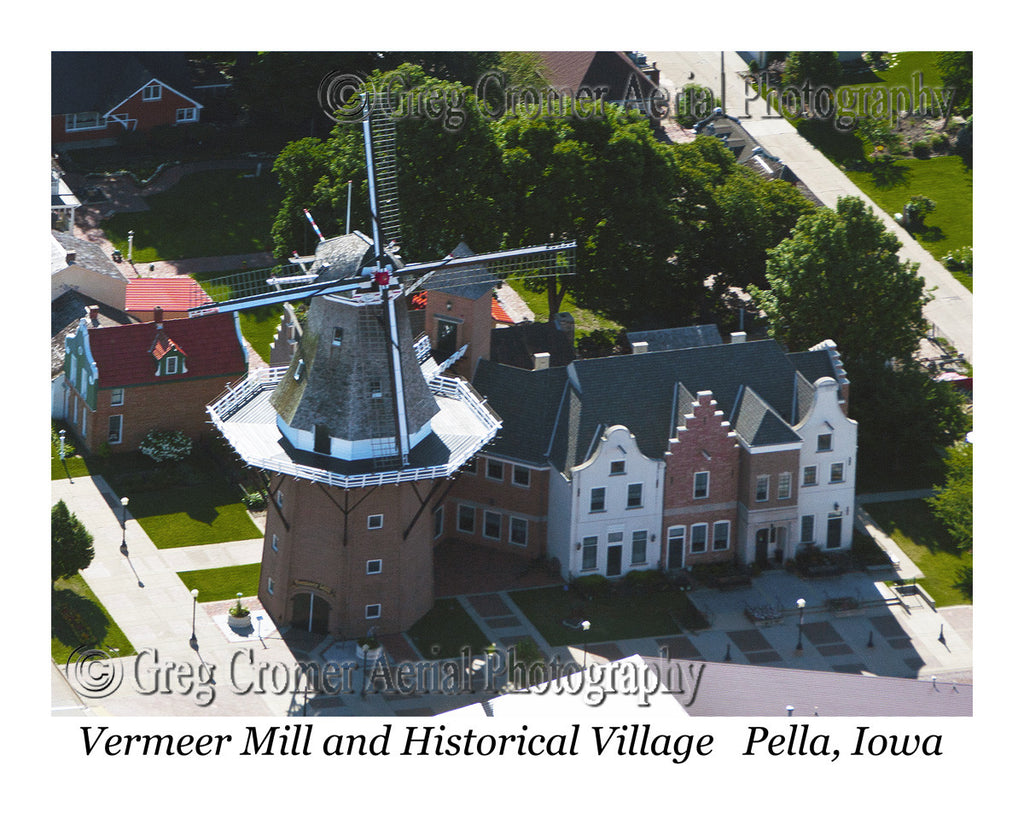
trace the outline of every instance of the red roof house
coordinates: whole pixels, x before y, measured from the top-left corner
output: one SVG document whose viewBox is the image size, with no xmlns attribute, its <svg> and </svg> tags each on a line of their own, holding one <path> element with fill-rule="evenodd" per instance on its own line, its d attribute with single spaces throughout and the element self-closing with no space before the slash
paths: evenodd
<svg viewBox="0 0 1024 819">
<path fill-rule="evenodd" d="M 162 308 L 164 320 L 169 320 L 188 317 L 188 310 L 210 301 L 209 297 L 198 283 L 190 277 L 183 276 L 174 278 L 161 277 L 155 278 L 131 279 L 127 284 L 125 299 L 125 312 L 142 322 L 154 321 L 155 309 Z"/>
<path fill-rule="evenodd" d="M 76 332 L 65 337 L 65 381 L 68 389 L 67 420 L 75 428 L 86 449 L 93 452 L 106 443 L 115 451 L 136 449 L 150 429 L 181 430 L 194 439 L 207 429 L 206 407 L 228 383 L 246 375 L 248 367 L 246 350 L 235 314 L 212 314 L 192 318 L 163 321 L 158 308 L 155 322 L 96 328 L 83 319 Z"/>
</svg>

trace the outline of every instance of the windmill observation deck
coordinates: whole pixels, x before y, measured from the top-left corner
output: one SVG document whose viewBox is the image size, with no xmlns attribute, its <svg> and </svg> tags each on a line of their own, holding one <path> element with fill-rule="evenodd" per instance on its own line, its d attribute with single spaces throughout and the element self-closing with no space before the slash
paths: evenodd
<svg viewBox="0 0 1024 819">
<path fill-rule="evenodd" d="M 450 477 L 497 434 L 502 422 L 480 395 L 465 380 L 434 373 L 427 380 L 427 385 L 439 408 L 431 423 L 431 433 L 410 451 L 408 464 L 399 468 L 384 469 L 372 458 L 351 461 L 298 449 L 290 444 L 278 427 L 278 414 L 269 399 L 288 372 L 288 366 L 253 370 L 245 379 L 231 386 L 206 408 L 212 422 L 235 450 L 250 466 L 344 489 L 350 489 Z"/>
</svg>

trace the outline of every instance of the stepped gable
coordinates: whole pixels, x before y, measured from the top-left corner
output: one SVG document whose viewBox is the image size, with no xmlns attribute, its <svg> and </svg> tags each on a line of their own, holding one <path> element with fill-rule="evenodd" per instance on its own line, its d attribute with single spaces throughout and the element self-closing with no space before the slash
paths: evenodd
<svg viewBox="0 0 1024 819">
<path fill-rule="evenodd" d="M 432 275 L 426 286 L 430 291 L 442 292 L 466 298 L 473 301 L 492 291 L 501 284 L 500 280 L 488 271 L 484 266 L 474 268 L 460 268 L 447 271 L 442 268 Z M 454 258 L 462 258 L 474 255 L 474 251 L 463 241 L 449 255 Z"/>
<path fill-rule="evenodd" d="M 384 306 L 380 304 L 358 304 L 341 297 L 324 296 L 313 299 L 306 324 L 288 371 L 270 398 L 270 403 L 289 427 L 311 432 L 319 426 L 333 438 L 354 441 L 378 438 L 386 428 L 392 437 L 397 429 L 391 371 L 390 343 L 383 319 Z M 428 387 L 414 355 L 409 318 L 404 297 L 398 296 L 395 306 L 409 432 L 418 430 L 440 410 Z"/>
<path fill-rule="evenodd" d="M 567 368 L 570 387 L 556 424 L 552 461 L 564 473 L 587 459 L 599 431 L 617 423 L 625 426 L 635 435 L 638 447 L 649 458 L 663 458 L 667 442 L 682 414 L 688 411 L 679 397 L 680 391 L 691 399 L 700 392 L 710 391 L 726 418 L 749 445 L 766 445 L 797 440 L 785 419 L 792 416 L 795 368 L 777 342 L 768 340 L 575 361 Z"/>
</svg>

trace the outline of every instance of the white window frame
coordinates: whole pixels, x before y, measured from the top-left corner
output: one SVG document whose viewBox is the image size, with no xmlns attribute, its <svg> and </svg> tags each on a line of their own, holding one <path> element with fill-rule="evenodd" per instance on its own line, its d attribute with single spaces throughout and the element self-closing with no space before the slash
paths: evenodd
<svg viewBox="0 0 1024 819">
<path fill-rule="evenodd" d="M 581 556 L 581 572 L 597 571 L 597 559 L 598 537 L 594 536 L 587 536 L 582 539 L 581 546 L 582 551 Z M 592 565 L 587 566 L 588 560 L 588 553 L 592 555 Z"/>
<path fill-rule="evenodd" d="M 366 574 L 371 575 L 382 574 L 382 559 L 370 559 L 366 561 Z M 377 564 L 374 568 L 372 564 Z"/>
<path fill-rule="evenodd" d="M 178 360 L 176 356 L 171 355 L 164 358 L 164 375 L 171 375 L 178 374 Z"/>
<path fill-rule="evenodd" d="M 111 407 L 124 405 L 125 392 L 124 388 L 115 388 L 111 390 L 111 399 L 110 403 Z"/>
<path fill-rule="evenodd" d="M 778 488 L 778 500 L 787 500 L 791 498 L 792 492 L 792 474 L 788 472 L 779 473 Z"/>
<path fill-rule="evenodd" d="M 690 525 L 690 537 L 689 554 L 705 554 L 708 550 L 708 525 L 705 523 L 698 523 Z M 702 537 L 698 538 L 695 534 L 698 530 L 702 533 Z M 695 548 L 696 544 L 701 544 L 701 548 Z"/>
<path fill-rule="evenodd" d="M 604 513 L 607 509 L 607 494 L 606 487 L 600 486 L 602 487 L 592 487 L 590 491 L 590 500 L 589 513 Z M 594 493 L 600 492 L 600 504 L 598 508 L 595 508 L 595 501 L 598 496 Z"/>
<path fill-rule="evenodd" d="M 730 548 L 731 526 L 731 522 L 727 520 L 720 520 L 714 522 L 712 530 L 712 551 L 726 551 Z M 720 526 L 725 526 L 725 545 L 720 547 L 717 545 L 719 541 L 717 533 Z"/>
<path fill-rule="evenodd" d="M 91 130 L 101 130 L 107 127 L 106 118 L 98 112 L 78 112 L 65 115 L 65 132 L 73 132 Z M 82 117 L 83 124 L 78 124 L 79 117 Z"/>
<path fill-rule="evenodd" d="M 445 520 L 444 507 L 443 505 L 434 510 L 434 539 L 441 537 L 444 533 Z"/>
<path fill-rule="evenodd" d="M 649 534 L 647 530 L 637 530 L 632 532 L 631 539 L 630 566 L 646 565 L 647 561 L 647 547 Z M 642 559 L 637 561 L 637 550 L 639 545 L 642 545 Z"/>
<path fill-rule="evenodd" d="M 482 533 L 483 537 L 490 540 L 500 540 L 502 528 L 502 514 L 493 510 L 488 509 L 484 510 Z M 496 518 L 497 522 L 497 533 L 492 535 L 489 531 Z"/>
<path fill-rule="evenodd" d="M 512 470 L 511 481 L 513 485 L 525 488 L 529 488 L 531 480 L 531 471 L 526 467 L 519 465 L 512 465 Z M 525 480 L 522 479 L 525 474 Z"/>
<path fill-rule="evenodd" d="M 613 460 L 610 464 L 609 474 L 613 476 L 624 475 L 626 474 L 626 460 Z"/>
<path fill-rule="evenodd" d="M 198 109 L 195 107 L 190 107 L 188 108 L 179 108 L 176 110 L 175 119 L 176 124 L 179 123 L 190 123 L 198 121 Z"/>
<path fill-rule="evenodd" d="M 825 452 L 833 450 L 833 437 L 832 433 L 822 433 L 817 436 L 816 449 L 817 452 Z M 823 439 L 826 445 L 822 447 Z"/>
<path fill-rule="evenodd" d="M 279 539 L 277 533 L 272 533 L 271 538 L 271 545 L 272 551 L 277 552 L 279 551 Z"/>
<path fill-rule="evenodd" d="M 687 527 L 684 525 L 676 525 L 668 527 L 666 534 L 666 558 L 672 549 L 673 541 L 680 540 L 681 544 L 680 554 L 682 559 L 682 565 L 685 565 L 685 558 L 687 545 L 686 532 Z"/>
<path fill-rule="evenodd" d="M 472 534 L 475 532 L 475 528 L 476 508 L 472 506 L 464 504 L 458 504 L 457 511 L 456 530 L 461 533 Z M 468 510 L 472 516 L 472 521 L 468 529 L 463 527 L 463 510 Z"/>
<path fill-rule="evenodd" d="M 528 545 L 529 529 L 529 523 L 525 518 L 509 516 L 509 532 L 508 539 L 511 544 L 518 546 L 525 547 Z M 515 535 L 517 526 L 522 526 L 522 538 L 518 540 Z"/>
<path fill-rule="evenodd" d="M 843 483 L 845 480 L 845 465 L 842 461 L 830 463 L 830 484 L 834 484 Z M 837 468 L 838 467 L 839 478 L 835 477 Z"/>
<path fill-rule="evenodd" d="M 627 490 L 626 509 L 642 509 L 644 505 L 644 483 L 634 483 L 627 486 Z M 631 503 L 631 498 L 630 496 L 634 488 L 639 487 L 639 495 L 637 503 Z"/>
<path fill-rule="evenodd" d="M 504 482 L 504 463 L 493 459 L 486 459 L 485 477 L 489 480 L 497 482 Z M 498 474 L 496 476 L 492 474 L 492 469 L 493 467 Z"/>
<path fill-rule="evenodd" d="M 707 499 L 710 495 L 710 471 L 700 471 L 694 473 L 693 490 L 693 499 Z M 698 480 L 701 476 L 705 476 L 704 490 L 702 494 L 698 494 Z"/>
<path fill-rule="evenodd" d="M 384 518 L 383 514 L 377 513 L 375 514 L 368 515 L 367 520 L 367 530 L 373 530 L 382 529 L 383 527 Z"/>
<path fill-rule="evenodd" d="M 803 471 L 802 486 L 815 486 L 818 484 L 817 475 L 817 466 L 812 465 L 810 466 L 805 466 Z"/>
<path fill-rule="evenodd" d="M 121 444 L 123 439 L 123 431 L 124 421 L 122 413 L 108 416 L 108 423 L 107 444 Z M 116 435 L 114 435 L 110 424 L 117 418 L 117 424 Z"/>
<path fill-rule="evenodd" d="M 366 620 L 375 619 L 380 619 L 382 608 L 380 603 L 374 603 L 372 604 L 367 604 L 364 610 Z"/>
<path fill-rule="evenodd" d="M 756 479 L 755 494 L 755 502 L 766 502 L 770 500 L 770 475 L 758 475 Z"/>
<path fill-rule="evenodd" d="M 162 99 L 162 86 L 158 83 L 154 83 L 147 84 L 142 90 L 142 98 L 144 102 L 159 101 Z"/>
<path fill-rule="evenodd" d="M 805 544 L 811 544 L 815 542 L 815 515 L 802 515 L 800 521 L 800 543 Z"/>
</svg>

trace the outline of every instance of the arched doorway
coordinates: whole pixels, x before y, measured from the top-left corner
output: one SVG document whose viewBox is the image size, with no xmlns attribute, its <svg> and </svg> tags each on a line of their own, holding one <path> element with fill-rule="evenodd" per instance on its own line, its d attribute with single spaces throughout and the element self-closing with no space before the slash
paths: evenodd
<svg viewBox="0 0 1024 819">
<path fill-rule="evenodd" d="M 292 599 L 292 612 L 291 625 L 296 628 L 318 633 L 328 633 L 328 621 L 330 606 L 326 600 L 314 594 L 307 592 L 303 592 L 295 595 Z"/>
</svg>

